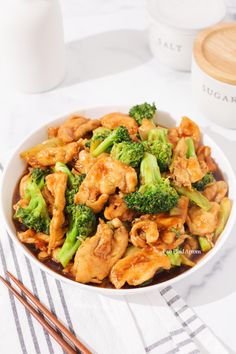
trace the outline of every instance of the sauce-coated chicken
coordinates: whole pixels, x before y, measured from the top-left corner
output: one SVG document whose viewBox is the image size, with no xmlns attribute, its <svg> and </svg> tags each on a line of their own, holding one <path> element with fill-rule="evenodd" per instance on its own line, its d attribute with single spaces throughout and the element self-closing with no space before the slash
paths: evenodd
<svg viewBox="0 0 236 354">
<path fill-rule="evenodd" d="M 67 175 L 61 172 L 57 172 L 52 174 L 51 174 L 46 177 L 46 184 L 48 189 L 54 197 L 54 203 L 52 213 L 52 218 L 50 224 L 50 236 L 48 250 L 49 253 L 57 246 L 59 241 L 61 241 L 64 235 L 65 231 L 63 226 L 65 221 L 64 210 L 66 202 L 65 198 L 65 194 L 67 183 Z"/>
<path fill-rule="evenodd" d="M 171 266 L 169 258 L 162 252 L 158 251 L 153 248 L 132 248 L 130 252 L 123 258 L 118 261 L 113 267 L 110 274 L 110 280 L 115 287 L 119 289 L 127 282 L 130 285 L 136 286 L 141 284 L 150 279 L 154 276 L 158 269 L 162 268 L 165 269 L 170 269 Z"/>
<path fill-rule="evenodd" d="M 114 160 L 110 157 L 99 158 L 98 160 L 89 171 L 86 177 L 82 183 L 80 187 L 78 192 L 75 197 L 75 202 L 81 204 L 85 204 L 93 209 L 96 214 L 101 211 L 104 205 L 107 201 L 110 195 L 115 193 L 117 188 L 124 193 L 130 193 L 134 191 L 137 184 L 137 175 L 135 170 L 131 167 L 118 161 Z"/>
<path fill-rule="evenodd" d="M 113 265 L 122 257 L 126 250 L 128 243 L 128 232 L 121 222 L 117 218 L 109 224 L 105 224 L 104 222 L 100 221 L 95 235 L 85 240 L 77 251 L 74 262 L 73 271 L 76 280 L 82 283 L 86 283 L 90 282 L 95 283 L 100 283 L 107 276 L 108 276 Z"/>
</svg>

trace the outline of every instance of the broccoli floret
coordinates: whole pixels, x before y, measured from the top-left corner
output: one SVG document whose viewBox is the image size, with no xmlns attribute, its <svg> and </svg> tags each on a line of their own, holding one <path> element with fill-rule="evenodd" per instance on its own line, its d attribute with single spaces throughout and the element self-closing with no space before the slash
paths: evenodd
<svg viewBox="0 0 236 354">
<path fill-rule="evenodd" d="M 138 191 L 130 194 L 126 195 L 124 199 L 128 207 L 129 208 L 145 214 L 154 214 L 162 212 L 166 212 L 176 206 L 178 201 L 179 197 L 175 189 L 171 187 L 169 180 L 161 177 L 160 171 L 155 156 L 149 153 L 145 153 L 140 166 L 140 173 L 141 185 Z"/>
<path fill-rule="evenodd" d="M 151 120 L 154 116 L 156 112 L 156 107 L 154 102 L 151 106 L 151 104 L 145 102 L 145 103 L 138 105 L 133 106 L 130 110 L 129 113 L 130 116 L 135 119 L 139 126 L 140 125 L 141 125 L 144 118 Z"/>
<path fill-rule="evenodd" d="M 106 151 L 107 151 L 108 148 L 112 147 L 115 143 L 119 143 L 123 141 L 131 141 L 127 128 L 123 126 L 120 126 L 116 128 L 102 141 L 95 150 L 92 151 L 92 155 L 95 157 L 99 156 L 102 153 Z"/>
<path fill-rule="evenodd" d="M 91 139 L 90 140 L 90 152 L 92 152 L 97 148 L 100 143 L 104 141 L 107 136 L 111 133 L 111 130 L 103 127 L 99 127 L 93 131 L 93 135 Z"/>
<path fill-rule="evenodd" d="M 144 153 L 144 148 L 142 144 L 135 142 L 123 142 L 115 144 L 114 144 L 111 151 L 111 157 L 135 168 L 139 166 L 140 162 L 143 157 Z"/>
<path fill-rule="evenodd" d="M 145 151 L 146 151 L 152 154 L 156 157 L 158 165 L 159 165 L 161 172 L 163 172 L 167 171 L 170 164 L 171 164 L 172 154 L 172 144 L 168 142 L 167 133 L 168 135 L 168 130 L 164 128 L 153 128 L 148 134 L 148 140 L 143 142 L 144 147 Z"/>
<path fill-rule="evenodd" d="M 50 168 L 41 169 L 43 168 L 33 168 L 31 172 L 31 179 L 37 184 L 40 189 L 40 191 L 43 187 L 45 183 L 45 177 L 52 172 Z"/>
<path fill-rule="evenodd" d="M 73 174 L 66 164 L 59 162 L 58 161 L 55 165 L 55 171 L 59 172 L 58 171 L 66 173 L 68 177 L 68 184 L 67 182 L 68 187 L 66 191 L 66 197 L 67 205 L 70 205 L 74 203 L 74 197 L 77 192 L 78 192 L 79 188 L 85 177 L 85 175 L 83 174 Z"/>
<path fill-rule="evenodd" d="M 213 175 L 212 172 L 208 172 L 202 179 L 192 184 L 192 186 L 198 190 L 199 191 L 203 191 L 205 187 L 209 184 L 214 182 L 214 180 L 215 180 Z"/>
<path fill-rule="evenodd" d="M 29 201 L 28 205 L 26 207 L 22 207 L 18 204 L 17 210 L 14 216 L 17 219 L 23 224 L 29 228 L 33 229 L 37 232 L 41 232 L 49 234 L 50 219 L 49 216 L 46 203 L 41 192 L 41 190 L 45 183 L 45 178 L 46 174 L 50 173 L 50 170 L 48 169 L 43 170 L 43 169 L 36 168 L 31 171 L 31 174 L 27 182 L 25 193 L 25 199 Z"/>
<path fill-rule="evenodd" d="M 92 210 L 92 209 L 86 206 L 80 204 L 76 205 L 75 204 L 67 207 L 67 212 L 69 216 L 69 228 L 67 232 L 65 241 L 58 255 L 58 259 L 64 268 L 75 254 L 81 243 L 84 240 L 95 231 L 96 225 L 97 223 L 95 215 Z"/>
</svg>

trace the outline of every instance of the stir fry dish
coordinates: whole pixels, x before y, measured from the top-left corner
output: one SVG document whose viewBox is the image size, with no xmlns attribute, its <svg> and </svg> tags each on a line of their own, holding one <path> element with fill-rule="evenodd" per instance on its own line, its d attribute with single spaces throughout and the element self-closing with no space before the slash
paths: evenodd
<svg viewBox="0 0 236 354">
<path fill-rule="evenodd" d="M 144 103 L 130 108 L 129 114 L 119 113 L 110 113 L 96 120 L 77 115 L 70 116 L 62 125 L 48 128 L 48 139 L 20 154 L 27 165 L 26 169 L 17 186 L 13 198 L 13 217 L 19 240 L 26 245 L 40 261 L 67 277 L 81 283 L 117 288 L 144 286 L 160 282 L 175 276 L 195 265 L 201 257 L 212 249 L 225 226 L 230 213 L 231 203 L 228 197 L 228 187 L 218 167 L 212 157 L 210 147 L 203 145 L 199 126 L 187 117 L 183 117 L 179 126 L 168 128 L 158 125 L 158 115 L 155 104 Z"/>
</svg>

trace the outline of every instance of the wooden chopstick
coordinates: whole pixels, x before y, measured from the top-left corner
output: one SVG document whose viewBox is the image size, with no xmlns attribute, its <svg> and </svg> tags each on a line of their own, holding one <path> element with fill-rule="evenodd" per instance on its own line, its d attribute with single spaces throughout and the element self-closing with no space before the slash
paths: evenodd
<svg viewBox="0 0 236 354">
<path fill-rule="evenodd" d="M 12 279 L 12 280 L 22 291 L 38 308 L 62 333 L 74 344 L 76 348 L 77 348 L 85 354 L 91 354 L 91 353 L 74 335 L 56 318 L 39 300 L 21 283 L 14 275 L 7 271 L 8 276 Z"/>
<path fill-rule="evenodd" d="M 11 273 L 7 272 L 8 275 L 14 282 L 22 291 L 38 308 L 65 336 L 79 349 L 85 354 L 91 354 L 91 352 L 71 333 L 52 313 L 42 304 L 39 301 L 21 282 L 14 277 Z M 60 334 L 58 334 L 54 328 L 50 326 L 50 325 L 35 309 L 30 303 L 25 300 L 17 290 L 7 281 L 0 275 L 0 279 L 15 296 L 39 322 L 51 335 L 61 346 L 64 349 L 66 353 L 71 354 L 75 354 L 78 352 L 70 346 L 63 338 Z"/>
</svg>

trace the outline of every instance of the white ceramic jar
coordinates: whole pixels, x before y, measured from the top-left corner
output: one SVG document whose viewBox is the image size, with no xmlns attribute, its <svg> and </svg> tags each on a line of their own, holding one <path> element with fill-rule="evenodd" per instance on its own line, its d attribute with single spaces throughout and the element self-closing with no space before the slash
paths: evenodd
<svg viewBox="0 0 236 354">
<path fill-rule="evenodd" d="M 225 4 L 223 0 L 147 0 L 147 8 L 149 23 L 149 42 L 152 53 L 163 63 L 171 67 L 171 68 L 183 71 L 191 71 L 191 61 L 193 41 L 198 33 L 203 29 L 218 23 L 224 19 L 226 12 Z"/>
<path fill-rule="evenodd" d="M 51 89 L 61 82 L 65 74 L 65 50 L 61 14 L 58 0 L 8 0 L 1 3 L 0 18 L 0 67 L 1 81 L 11 88 L 30 93 L 42 92 Z"/>
<path fill-rule="evenodd" d="M 194 98 L 200 111 L 204 114 L 205 117 L 222 126 L 228 128 L 232 128 L 236 129 L 236 23 L 224 23 L 202 31 L 195 41 L 193 51 L 192 74 L 192 85 Z"/>
</svg>

